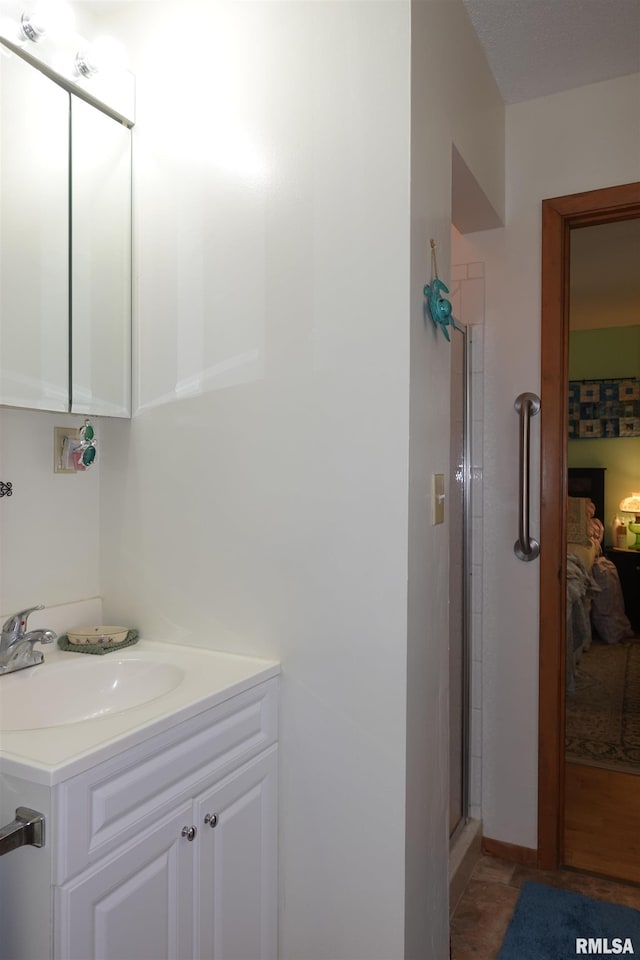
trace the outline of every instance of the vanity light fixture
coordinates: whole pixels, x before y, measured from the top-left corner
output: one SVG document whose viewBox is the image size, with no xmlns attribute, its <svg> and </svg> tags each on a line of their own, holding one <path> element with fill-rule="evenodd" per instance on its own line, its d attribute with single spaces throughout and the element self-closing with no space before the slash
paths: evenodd
<svg viewBox="0 0 640 960">
<path fill-rule="evenodd" d="M 620 501 L 619 510 L 623 512 L 635 514 L 635 521 L 628 524 L 629 529 L 636 537 L 635 542 L 631 544 L 629 549 L 640 550 L 640 492 L 633 492 L 632 494 Z"/>
<path fill-rule="evenodd" d="M 120 43 L 112 37 L 102 36 L 86 47 L 77 52 L 74 65 L 76 74 L 81 77 L 87 79 L 100 72 L 112 72 L 124 70 L 126 58 L 124 49 Z"/>
<path fill-rule="evenodd" d="M 103 111 L 129 126 L 133 126 L 135 114 L 134 78 L 128 67 L 126 50 L 116 38 L 102 36 L 89 41 L 76 31 L 74 9 L 65 0 L 0 0 L 0 55 L 5 47 L 30 63 L 72 93 L 84 87 L 87 98 L 107 109 Z M 100 79 L 93 80 L 97 73 Z"/>
<path fill-rule="evenodd" d="M 95 75 L 98 71 L 99 67 L 91 57 L 90 51 L 84 50 L 85 51 L 80 51 L 76 54 L 74 63 L 76 74 L 85 78 L 89 78 Z"/>
<path fill-rule="evenodd" d="M 46 36 L 59 36 L 72 33 L 75 25 L 75 17 L 70 5 L 63 0 L 38 0 L 34 6 L 32 13 L 22 12 L 19 26 L 22 37 L 37 44 Z"/>
<path fill-rule="evenodd" d="M 20 24 L 20 29 L 24 38 L 37 43 L 47 34 L 46 26 L 43 22 L 36 19 L 34 15 L 29 15 L 22 12 Z"/>
</svg>

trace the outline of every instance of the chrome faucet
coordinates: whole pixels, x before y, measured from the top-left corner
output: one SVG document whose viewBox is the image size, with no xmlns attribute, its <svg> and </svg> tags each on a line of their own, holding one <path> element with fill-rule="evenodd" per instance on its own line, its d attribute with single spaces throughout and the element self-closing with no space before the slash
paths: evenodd
<svg viewBox="0 0 640 960">
<path fill-rule="evenodd" d="M 30 614 L 35 611 L 44 609 L 44 605 L 39 605 L 34 607 L 21 611 L 8 618 L 2 627 L 0 639 L 0 675 L 43 663 L 44 657 L 43 652 L 34 650 L 34 643 L 39 642 L 45 644 L 54 642 L 58 636 L 51 630 L 38 629 L 27 632 L 27 620 Z"/>
</svg>

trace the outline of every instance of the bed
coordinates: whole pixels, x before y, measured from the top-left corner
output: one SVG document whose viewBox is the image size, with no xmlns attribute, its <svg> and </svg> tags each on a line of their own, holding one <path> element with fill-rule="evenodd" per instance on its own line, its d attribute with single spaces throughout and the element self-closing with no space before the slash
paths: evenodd
<svg viewBox="0 0 640 960">
<path fill-rule="evenodd" d="M 569 468 L 567 510 L 567 574 L 566 687 L 569 692 L 574 690 L 576 669 L 584 652 L 590 649 L 593 634 L 604 644 L 616 644 L 633 636 L 633 631 L 624 609 L 624 601 L 617 570 L 613 563 L 603 556 L 604 516 L 604 468 Z"/>
<path fill-rule="evenodd" d="M 591 604 L 599 589 L 593 577 L 594 565 L 602 555 L 604 504 L 604 468 L 569 468 L 568 476 L 567 523 L 567 562 L 566 585 L 567 595 L 566 662 L 566 686 L 568 691 L 573 691 L 575 684 L 575 671 L 583 653 L 590 648 L 592 640 L 591 613 Z"/>
</svg>

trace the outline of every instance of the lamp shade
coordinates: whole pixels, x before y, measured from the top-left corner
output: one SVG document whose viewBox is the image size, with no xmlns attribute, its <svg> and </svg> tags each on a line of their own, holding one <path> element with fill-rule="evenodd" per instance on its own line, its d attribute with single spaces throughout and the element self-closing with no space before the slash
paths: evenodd
<svg viewBox="0 0 640 960">
<path fill-rule="evenodd" d="M 634 492 L 629 496 L 620 501 L 619 507 L 620 511 L 624 512 L 633 513 L 640 516 L 640 493 Z"/>
</svg>

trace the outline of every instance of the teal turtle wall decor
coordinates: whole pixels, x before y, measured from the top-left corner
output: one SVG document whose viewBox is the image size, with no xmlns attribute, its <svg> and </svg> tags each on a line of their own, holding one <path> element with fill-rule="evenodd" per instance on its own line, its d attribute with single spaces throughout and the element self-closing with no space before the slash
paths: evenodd
<svg viewBox="0 0 640 960">
<path fill-rule="evenodd" d="M 425 298 L 425 314 L 428 313 L 435 327 L 441 329 L 446 339 L 450 341 L 448 326 L 455 328 L 455 321 L 453 316 L 451 303 L 441 294 L 450 292 L 446 284 L 438 278 L 435 248 L 436 246 L 435 239 L 430 241 L 432 252 L 432 267 L 434 278 L 430 284 L 425 285 L 423 293 Z"/>
</svg>

